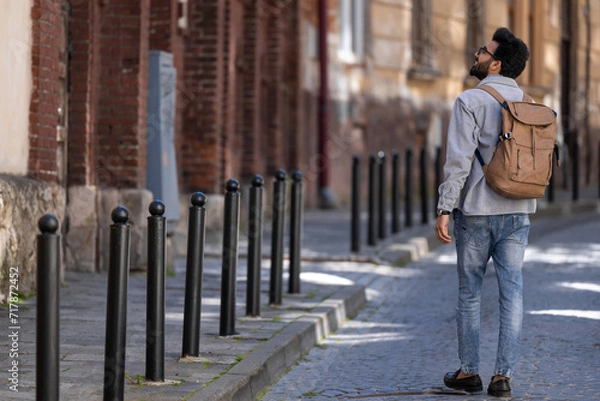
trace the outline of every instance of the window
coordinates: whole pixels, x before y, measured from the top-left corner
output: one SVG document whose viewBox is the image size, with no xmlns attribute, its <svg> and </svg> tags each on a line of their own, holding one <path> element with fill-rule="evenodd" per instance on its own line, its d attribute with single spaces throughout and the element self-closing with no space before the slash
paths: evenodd
<svg viewBox="0 0 600 401">
<path fill-rule="evenodd" d="M 365 24 L 366 4 L 368 0 L 340 0 L 340 56 L 347 60 L 362 59 L 364 55 L 365 31 Z"/>
<path fill-rule="evenodd" d="M 412 42 L 413 58 L 413 62 L 416 68 L 433 68 L 431 30 L 431 0 L 413 0 L 413 38 Z"/>
</svg>

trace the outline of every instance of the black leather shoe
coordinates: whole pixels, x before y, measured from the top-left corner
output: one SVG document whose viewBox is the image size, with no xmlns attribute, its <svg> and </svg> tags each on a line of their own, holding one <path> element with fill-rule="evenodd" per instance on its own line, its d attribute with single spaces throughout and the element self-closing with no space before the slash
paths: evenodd
<svg viewBox="0 0 600 401">
<path fill-rule="evenodd" d="M 511 397 L 511 389 L 510 384 L 508 379 L 501 379 L 493 383 L 493 376 L 492 381 L 488 386 L 487 393 L 492 396 L 499 397 Z"/>
<path fill-rule="evenodd" d="M 457 379 L 457 375 L 462 371 L 460 369 L 455 372 L 448 372 L 444 377 L 444 384 L 448 387 L 453 389 L 462 390 L 469 392 L 479 392 L 483 391 L 483 387 L 481 379 L 479 375 L 470 376 L 465 378 Z"/>
</svg>

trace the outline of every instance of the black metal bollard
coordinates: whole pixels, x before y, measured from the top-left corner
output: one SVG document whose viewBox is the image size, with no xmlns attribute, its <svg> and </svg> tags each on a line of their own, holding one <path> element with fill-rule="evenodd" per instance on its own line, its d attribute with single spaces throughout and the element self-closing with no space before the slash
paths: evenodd
<svg viewBox="0 0 600 401">
<path fill-rule="evenodd" d="M 239 182 L 234 179 L 229 179 L 226 185 L 224 219 L 223 244 L 222 255 L 222 273 L 221 294 L 220 317 L 220 336 L 227 336 L 237 334 L 235 330 L 236 283 L 237 277 L 238 251 L 240 204 Z"/>
<path fill-rule="evenodd" d="M 386 159 L 385 154 L 382 150 L 378 153 L 379 161 L 379 192 L 378 199 L 379 203 L 378 214 L 379 218 L 378 223 L 378 235 L 379 239 L 385 239 L 387 235 L 386 228 L 387 228 L 386 221 L 387 208 L 386 207 L 386 191 Z"/>
<path fill-rule="evenodd" d="M 301 256 L 301 244 L 303 217 L 303 188 L 302 175 L 300 171 L 295 171 L 292 175 L 291 198 L 290 225 L 290 248 L 289 252 L 290 256 L 289 279 L 289 293 L 295 294 L 300 293 L 300 278 Z"/>
<path fill-rule="evenodd" d="M 427 150 L 425 146 L 421 149 L 420 156 L 420 187 L 421 209 L 421 224 L 427 224 L 429 220 L 428 199 L 428 183 L 427 154 Z"/>
<path fill-rule="evenodd" d="M 59 401 L 59 327 L 60 251 L 60 235 L 56 233 L 59 225 L 57 218 L 51 214 L 47 214 L 38 219 L 38 227 L 42 233 L 37 236 L 37 281 L 38 285 L 36 319 L 36 401 Z M 17 307 L 18 295 L 11 290 L 9 294 L 10 305 L 9 309 L 10 321 L 8 339 L 14 342 L 14 337 L 18 335 L 20 327 L 18 319 L 13 317 L 13 306 Z M 18 277 L 18 271 L 10 267 L 9 278 Z"/>
<path fill-rule="evenodd" d="M 434 215 L 437 215 L 437 206 L 439 199 L 439 187 L 442 182 L 442 161 L 441 157 L 442 155 L 441 148 L 437 146 L 436 150 L 435 161 L 434 169 L 435 167 L 435 173 L 434 177 L 435 183 L 434 189 L 435 197 L 433 208 Z"/>
<path fill-rule="evenodd" d="M 400 232 L 400 218 L 399 213 L 400 205 L 399 182 L 399 155 L 398 151 L 394 150 L 392 154 L 392 203 L 391 207 L 392 211 L 392 233 L 396 233 Z"/>
<path fill-rule="evenodd" d="M 273 197 L 272 238 L 271 259 L 270 281 L 269 304 L 274 305 L 280 305 L 282 302 L 282 287 L 283 265 L 284 239 L 285 205 L 286 207 L 286 174 L 284 170 L 280 169 L 275 173 L 275 177 Z"/>
<path fill-rule="evenodd" d="M 572 200 L 576 202 L 579 198 L 579 167 L 580 147 L 579 142 L 576 138 L 573 144 L 574 148 L 573 149 L 573 157 L 571 162 L 572 170 Z"/>
<path fill-rule="evenodd" d="M 377 229 L 377 216 L 378 202 L 377 197 L 378 193 L 377 188 L 377 181 L 378 173 L 377 175 L 378 160 L 377 156 L 371 154 L 369 165 L 369 180 L 368 203 L 368 245 L 375 246 L 376 242 L 378 230 Z"/>
<path fill-rule="evenodd" d="M 248 228 L 249 226 L 247 273 L 247 288 L 246 315 L 255 317 L 260 315 L 260 294 L 261 274 L 262 252 L 263 220 L 263 197 L 264 189 L 263 185 L 264 181 L 262 176 L 257 174 L 252 181 L 252 185 L 249 196 L 249 215 Z"/>
<path fill-rule="evenodd" d="M 412 185 L 413 167 L 413 157 L 412 150 L 408 149 L 406 152 L 406 160 L 405 193 L 405 223 L 406 227 L 412 227 L 412 219 L 413 209 L 412 205 L 413 191 Z"/>
<path fill-rule="evenodd" d="M 163 215 L 165 211 L 165 205 L 159 200 L 155 200 L 149 206 L 150 215 L 148 219 L 147 257 L 148 263 L 146 296 L 147 294 L 146 327 L 146 363 L 145 376 L 147 380 L 160 382 L 164 381 L 165 332 L 165 302 L 166 268 L 166 219 Z"/>
<path fill-rule="evenodd" d="M 357 155 L 353 156 L 352 175 L 352 194 L 351 203 L 352 201 L 351 210 L 352 215 L 351 218 L 351 252 L 360 252 L 360 159 Z"/>
<path fill-rule="evenodd" d="M 205 229 L 206 211 L 205 207 L 206 199 L 205 195 L 201 192 L 197 192 L 192 195 L 191 200 L 192 205 L 189 210 L 186 269 L 186 276 L 184 310 L 183 336 L 182 347 L 182 357 L 199 357 L 200 324 L 202 293 L 202 282 L 205 236 Z"/>
<path fill-rule="evenodd" d="M 128 223 L 129 213 L 125 207 L 119 206 L 113 209 L 111 216 L 113 223 L 110 227 L 110 247 L 108 281 L 108 289 L 105 349 L 104 382 L 104 401 L 120 401 L 124 399 L 125 356 L 126 323 L 128 278 L 130 266 L 130 248 L 131 228 Z"/>
</svg>

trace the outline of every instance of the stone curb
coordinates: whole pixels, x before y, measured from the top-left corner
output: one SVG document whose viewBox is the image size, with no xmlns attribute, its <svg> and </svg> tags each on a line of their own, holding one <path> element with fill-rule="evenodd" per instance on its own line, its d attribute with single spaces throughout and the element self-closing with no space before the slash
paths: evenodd
<svg viewBox="0 0 600 401">
<path fill-rule="evenodd" d="M 308 314 L 301 317 L 251 353 L 217 380 L 194 394 L 188 401 L 213 400 L 254 400 L 261 392 L 282 375 L 323 338 L 336 330 L 345 319 L 354 317 L 366 304 L 366 286 L 349 286 L 340 290 Z"/>
</svg>

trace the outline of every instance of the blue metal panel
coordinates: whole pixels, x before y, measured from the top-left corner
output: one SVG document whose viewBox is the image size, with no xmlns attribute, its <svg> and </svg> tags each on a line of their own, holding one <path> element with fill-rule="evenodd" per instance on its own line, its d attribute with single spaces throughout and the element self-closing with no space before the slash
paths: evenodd
<svg viewBox="0 0 600 401">
<path fill-rule="evenodd" d="M 177 221 L 179 217 L 179 197 L 177 177 L 177 165 L 175 157 L 174 135 L 176 90 L 176 70 L 173 66 L 173 58 L 171 53 L 160 51 L 149 51 L 149 75 L 147 129 L 147 187 L 153 194 L 155 199 L 160 199 L 166 206 L 165 218 L 169 221 Z M 170 232 L 175 225 L 170 223 L 167 227 Z"/>
</svg>

